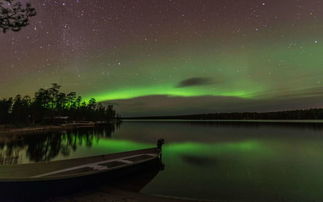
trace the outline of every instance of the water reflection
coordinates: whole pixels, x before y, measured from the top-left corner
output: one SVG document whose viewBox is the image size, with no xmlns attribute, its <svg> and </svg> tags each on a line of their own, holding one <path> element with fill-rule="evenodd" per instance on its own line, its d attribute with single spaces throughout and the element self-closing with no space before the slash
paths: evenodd
<svg viewBox="0 0 323 202">
<path fill-rule="evenodd" d="M 323 175 L 321 171 L 323 167 L 323 123 L 308 124 L 250 123 L 228 123 L 192 122 L 125 122 L 113 138 L 127 139 L 142 142 L 151 143 L 158 137 L 164 137 L 167 141 L 164 149 L 163 158 L 168 168 L 156 177 L 143 191 L 144 193 L 211 200 L 230 201 L 322 201 Z"/>
<path fill-rule="evenodd" d="M 322 191 L 323 183 L 323 123 L 308 124 L 248 123 L 221 123 L 199 122 L 167 122 L 123 122 L 121 129 L 111 128 L 94 130 L 72 131 L 61 134 L 50 134 L 26 137 L 12 141 L 2 141 L 0 155 L 11 158 L 13 160 L 4 160 L 4 164 L 65 159 L 118 152 L 151 147 L 155 145 L 157 139 L 162 138 L 167 139 L 163 151 L 163 160 L 167 166 L 165 171 L 161 172 L 143 188 L 142 192 L 152 194 L 215 200 L 262 201 L 322 201 L 323 197 Z"/>
<path fill-rule="evenodd" d="M 43 161 L 50 161 L 58 156 L 67 157 L 72 154 L 70 153 L 76 152 L 79 147 L 85 147 L 90 148 L 96 142 L 101 138 L 110 138 L 113 133 L 116 129 L 117 125 L 113 125 L 111 124 L 104 127 L 87 129 L 86 128 L 61 132 L 43 134 L 27 135 L 29 136 L 19 137 L 20 138 L 14 137 L 11 141 L 9 140 L 0 142 L 0 164 L 3 165 L 10 165 L 19 163 L 23 163 L 22 161 L 36 162 Z"/>
<path fill-rule="evenodd" d="M 185 163 L 195 166 L 202 166 L 200 167 L 209 166 L 216 166 L 217 162 L 216 158 L 200 156 L 188 155 L 182 155 L 181 158 Z"/>
</svg>

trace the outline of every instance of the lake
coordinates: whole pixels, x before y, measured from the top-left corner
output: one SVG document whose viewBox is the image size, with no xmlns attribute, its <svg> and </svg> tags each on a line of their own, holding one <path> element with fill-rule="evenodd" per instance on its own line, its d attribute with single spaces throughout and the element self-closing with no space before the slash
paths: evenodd
<svg viewBox="0 0 323 202">
<path fill-rule="evenodd" d="M 162 158 L 165 168 L 141 190 L 142 193 L 185 198 L 219 200 L 266 201 L 323 201 L 323 123 L 293 123 L 237 122 L 229 121 L 225 122 L 203 121 L 125 121 L 120 125 L 101 129 L 81 130 L 66 132 L 59 134 L 42 134 L 16 138 L 12 139 L 2 138 L 0 142 L 0 164 L 12 164 L 65 159 L 124 151 L 154 146 L 158 138 L 164 138 L 166 142 Z"/>
</svg>

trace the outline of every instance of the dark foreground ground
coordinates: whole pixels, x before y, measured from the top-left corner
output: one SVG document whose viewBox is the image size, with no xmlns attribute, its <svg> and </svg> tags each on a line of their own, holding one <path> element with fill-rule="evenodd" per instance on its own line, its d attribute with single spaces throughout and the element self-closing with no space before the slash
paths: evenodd
<svg viewBox="0 0 323 202">
<path fill-rule="evenodd" d="M 101 188 L 94 192 L 85 192 L 72 194 L 72 195 L 53 198 L 46 200 L 48 202 L 69 202 L 73 201 L 78 202 L 76 201 L 85 202 L 93 202 L 97 201 L 108 202 L 159 202 L 175 202 L 188 201 L 192 201 L 194 200 L 175 199 L 163 197 L 152 196 L 144 194 L 128 191 L 117 189 L 107 187 L 105 188 Z"/>
</svg>

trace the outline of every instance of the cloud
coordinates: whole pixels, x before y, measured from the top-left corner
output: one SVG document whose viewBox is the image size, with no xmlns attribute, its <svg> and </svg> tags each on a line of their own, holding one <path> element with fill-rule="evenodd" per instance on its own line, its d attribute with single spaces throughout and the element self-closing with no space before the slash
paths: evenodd
<svg viewBox="0 0 323 202">
<path fill-rule="evenodd" d="M 206 85 L 210 85 L 214 83 L 214 82 L 212 78 L 204 77 L 193 77 L 191 78 L 190 78 L 180 81 L 177 85 L 178 88 L 188 87 L 197 86 Z"/>
</svg>

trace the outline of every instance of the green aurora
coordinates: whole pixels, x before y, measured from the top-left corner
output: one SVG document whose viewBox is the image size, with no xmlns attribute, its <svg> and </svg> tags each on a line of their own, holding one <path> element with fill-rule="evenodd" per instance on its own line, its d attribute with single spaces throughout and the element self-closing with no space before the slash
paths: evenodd
<svg viewBox="0 0 323 202">
<path fill-rule="evenodd" d="M 189 53 L 185 53 L 185 50 L 170 58 L 168 56 L 150 59 L 145 59 L 138 55 L 137 60 L 126 62 L 123 66 L 112 70 L 110 74 L 116 76 L 111 83 L 109 81 L 105 91 L 100 90 L 96 93 L 87 95 L 86 98 L 93 97 L 100 101 L 106 101 L 135 98 L 143 96 L 160 95 L 185 97 L 206 96 L 215 96 L 234 97 L 246 99 L 260 99 L 278 96 L 286 91 L 301 91 L 319 87 L 323 78 L 322 57 L 323 48 L 313 40 L 302 40 L 296 47 L 277 44 L 261 44 L 255 47 L 245 48 L 238 48 L 234 46 L 227 50 L 223 50 L 219 53 L 216 48 L 207 48 L 208 52 L 198 55 L 193 56 Z M 195 76 L 214 79 L 214 83 L 209 85 L 193 86 L 182 88 L 177 87 L 178 83 L 186 78 L 197 77 Z M 185 62 L 183 58 L 191 58 L 189 62 Z M 125 74 L 121 72 L 123 68 L 128 70 Z M 100 68 L 95 63 L 91 65 Z M 159 61 L 156 65 L 153 61 Z"/>
<path fill-rule="evenodd" d="M 100 102 L 114 104 L 121 115 L 130 116 L 153 115 L 173 115 L 180 114 L 247 111 L 270 111 L 322 107 L 323 93 L 323 28 L 322 24 L 323 16 L 319 10 L 320 2 L 310 0 L 301 7 L 296 3 L 268 2 L 263 5 L 256 1 L 240 2 L 233 5 L 227 1 L 205 1 L 197 3 L 193 1 L 183 3 L 179 0 L 175 0 L 171 2 L 144 4 L 140 1 L 134 1 L 135 7 L 125 6 L 118 1 L 112 3 L 116 7 L 97 1 L 94 6 L 84 2 L 71 2 L 64 8 L 59 8 L 60 14 L 55 13 L 51 3 L 44 7 L 40 0 L 34 3 L 40 12 L 23 32 L 7 34 L 0 39 L 2 45 L 0 49 L 3 68 L 0 69 L 1 97 L 9 97 L 18 94 L 31 94 L 41 87 L 46 88 L 52 83 L 59 83 L 67 91 L 75 91 L 86 99 L 93 98 Z M 77 15 L 86 8 L 87 18 Z M 104 13 L 98 12 L 97 7 L 104 8 Z M 189 86 L 180 84 L 194 81 Z M 156 12 L 164 14 L 155 16 Z M 143 15 L 136 15 L 139 11 Z"/>
</svg>

